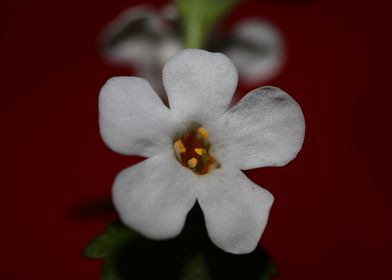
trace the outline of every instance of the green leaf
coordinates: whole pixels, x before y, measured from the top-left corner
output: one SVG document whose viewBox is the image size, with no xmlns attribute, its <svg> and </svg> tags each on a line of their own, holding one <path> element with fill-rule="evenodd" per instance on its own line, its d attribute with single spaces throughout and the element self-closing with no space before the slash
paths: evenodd
<svg viewBox="0 0 392 280">
<path fill-rule="evenodd" d="M 274 276 L 275 277 L 279 276 L 279 272 L 277 267 L 270 259 L 266 264 L 260 276 L 259 280 L 272 280 Z"/>
<path fill-rule="evenodd" d="M 104 263 L 103 270 L 101 274 L 101 280 L 123 280 L 122 274 L 119 268 L 119 257 L 120 253 L 124 246 L 137 238 L 137 234 L 118 222 L 108 226 L 104 233 L 100 235 L 94 240 L 89 243 L 86 248 L 83 255 L 88 258 L 95 259 L 104 259 Z"/>
<path fill-rule="evenodd" d="M 109 257 L 120 249 L 123 244 L 127 242 L 132 240 L 133 238 L 137 237 L 137 234 L 133 232 L 122 224 L 118 222 L 108 226 L 105 232 L 99 236 L 99 237 L 88 244 L 84 252 L 84 256 L 88 258 L 104 258 Z"/>
<path fill-rule="evenodd" d="M 196 254 L 192 257 L 191 257 L 189 261 L 185 263 L 180 279 L 181 280 L 211 280 L 207 266 L 206 261 L 202 254 Z"/>
</svg>

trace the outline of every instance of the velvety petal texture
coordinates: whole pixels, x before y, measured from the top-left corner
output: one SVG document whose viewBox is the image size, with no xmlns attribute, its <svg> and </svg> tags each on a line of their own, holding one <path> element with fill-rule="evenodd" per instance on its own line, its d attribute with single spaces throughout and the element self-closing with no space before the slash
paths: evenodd
<svg viewBox="0 0 392 280">
<path fill-rule="evenodd" d="M 203 50 L 193 49 L 187 49 L 180 52 L 169 60 L 164 67 L 163 72 L 163 81 L 165 89 L 169 99 L 170 110 L 179 117 L 185 120 L 193 120 L 201 123 L 218 118 L 227 108 L 236 89 L 238 77 L 236 69 L 232 63 L 225 55 L 218 53 L 211 53 Z"/>
<path fill-rule="evenodd" d="M 285 50 L 285 45 L 282 36 L 278 29 L 268 22 L 256 19 L 241 22 L 235 26 L 234 30 L 224 48 L 224 52 L 234 63 L 238 70 L 241 80 L 248 84 L 261 83 L 271 78 L 280 71 L 283 66 L 286 57 Z"/>
<path fill-rule="evenodd" d="M 161 153 L 168 150 L 172 147 L 171 131 L 174 125 L 170 117 L 170 112 L 146 80 L 134 77 L 116 77 L 108 80 L 101 90 L 99 98 L 99 117 L 100 131 L 103 139 L 107 145 L 115 151 L 123 154 L 132 155 L 149 156 Z"/>
<path fill-rule="evenodd" d="M 304 140 L 305 124 L 304 117 L 300 107 L 295 100 L 286 93 L 278 88 L 274 87 L 261 87 L 249 93 L 244 97 L 233 107 L 226 112 L 221 119 L 214 124 L 212 129 L 215 133 L 212 140 L 218 148 L 214 151 L 220 160 L 243 170 L 260 167 L 271 166 L 282 166 L 294 159 L 301 148 Z"/>
<path fill-rule="evenodd" d="M 200 179 L 198 187 L 198 201 L 203 211 L 209 236 L 215 245 L 227 252 L 238 254 L 249 253 L 255 249 L 264 230 L 268 219 L 270 209 L 274 200 L 271 193 L 250 181 L 239 169 L 227 169 L 223 168 L 212 173 Z"/>
<path fill-rule="evenodd" d="M 113 198 L 114 204 L 120 215 L 121 219 L 125 224 L 146 236 L 153 239 L 162 239 L 171 238 L 179 234 L 183 228 L 186 216 L 188 212 L 193 206 L 196 200 L 194 192 L 194 181 L 198 178 L 188 169 L 184 168 L 178 163 L 173 154 L 163 154 L 150 158 L 136 165 L 126 169 L 119 173 L 114 183 L 113 192 Z"/>
</svg>

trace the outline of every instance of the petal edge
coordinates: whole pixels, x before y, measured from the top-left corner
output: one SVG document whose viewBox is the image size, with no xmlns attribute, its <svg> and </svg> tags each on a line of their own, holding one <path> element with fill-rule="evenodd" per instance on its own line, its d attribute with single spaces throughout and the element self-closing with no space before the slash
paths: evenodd
<svg viewBox="0 0 392 280">
<path fill-rule="evenodd" d="M 113 200 L 115 207 L 120 215 L 121 219 L 125 224 L 149 238 L 154 239 L 166 239 L 175 237 L 182 231 L 187 214 L 194 204 L 196 200 L 192 187 L 192 179 L 194 179 L 194 175 L 191 171 L 184 168 L 178 163 L 172 154 L 163 154 L 145 160 L 138 164 L 123 170 L 116 177 L 113 188 Z"/>
<path fill-rule="evenodd" d="M 237 70 L 231 61 L 224 55 L 220 53 L 211 53 L 203 50 L 193 49 L 186 49 L 181 51 L 171 58 L 166 64 L 163 69 L 163 81 L 169 101 L 171 111 L 183 119 L 192 119 L 195 121 L 203 122 L 220 117 L 228 107 L 237 86 L 238 78 Z"/>
<path fill-rule="evenodd" d="M 215 142 L 220 142 L 225 144 L 223 148 L 214 151 L 221 161 L 231 162 L 237 167 L 243 170 L 254 168 L 269 166 L 282 166 L 293 160 L 301 149 L 303 143 L 305 132 L 305 122 L 303 114 L 300 107 L 295 100 L 286 93 L 278 88 L 274 87 L 260 87 L 250 92 L 244 97 L 234 106 L 225 113 L 223 117 L 214 124 L 214 129 L 218 132 L 216 137 Z"/>
<path fill-rule="evenodd" d="M 216 246 L 227 252 L 235 254 L 245 254 L 251 252 L 256 248 L 267 223 L 270 210 L 274 200 L 273 195 L 263 188 L 255 184 L 251 181 L 239 170 L 232 170 L 220 170 L 221 174 L 210 177 L 208 184 L 200 185 L 197 199 L 204 214 L 209 237 Z"/>
<path fill-rule="evenodd" d="M 112 149 L 117 152 L 128 155 L 150 156 L 161 152 L 169 148 L 171 139 L 169 134 L 172 127 L 172 122 L 170 112 L 146 80 L 135 77 L 115 77 L 108 80 L 102 88 L 99 97 L 99 121 L 101 136 L 105 143 Z"/>
</svg>

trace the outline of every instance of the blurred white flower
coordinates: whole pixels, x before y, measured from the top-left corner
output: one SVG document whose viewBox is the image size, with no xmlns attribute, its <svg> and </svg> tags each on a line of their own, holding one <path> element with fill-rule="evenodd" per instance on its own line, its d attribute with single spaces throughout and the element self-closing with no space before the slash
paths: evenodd
<svg viewBox="0 0 392 280">
<path fill-rule="evenodd" d="M 161 70 L 163 66 L 168 59 L 184 47 L 180 37 L 179 18 L 174 6 L 166 6 L 160 12 L 151 7 L 145 5 L 130 8 L 122 13 L 112 22 L 107 26 L 102 35 L 103 54 L 108 61 L 133 66 L 137 72 L 148 80 L 156 91 L 162 92 Z M 281 69 L 285 60 L 285 46 L 280 32 L 271 24 L 266 21 L 258 19 L 249 19 L 236 24 L 231 33 L 227 36 L 221 32 L 212 35 L 206 49 L 224 53 L 231 59 L 237 68 L 241 81 L 247 84 L 259 85 L 276 75 Z"/>
<path fill-rule="evenodd" d="M 249 93 L 230 109 L 228 107 L 237 86 L 238 74 L 232 62 L 223 54 L 187 48 L 171 58 L 163 67 L 163 83 L 168 97 L 170 109 L 165 106 L 146 80 L 135 77 L 116 77 L 108 80 L 101 90 L 99 99 L 100 129 L 102 137 L 106 144 L 115 151 L 123 154 L 147 157 L 145 161 L 124 170 L 117 175 L 113 188 L 113 200 L 123 222 L 140 233 L 152 239 L 172 238 L 181 232 L 188 212 L 197 200 L 204 214 L 208 234 L 215 245 L 228 252 L 239 254 L 254 250 L 266 225 L 273 200 L 272 194 L 250 181 L 241 170 L 270 166 L 282 166 L 295 158 L 303 143 L 305 125 L 302 111 L 294 99 L 280 89 L 272 87 L 261 87 Z"/>
</svg>

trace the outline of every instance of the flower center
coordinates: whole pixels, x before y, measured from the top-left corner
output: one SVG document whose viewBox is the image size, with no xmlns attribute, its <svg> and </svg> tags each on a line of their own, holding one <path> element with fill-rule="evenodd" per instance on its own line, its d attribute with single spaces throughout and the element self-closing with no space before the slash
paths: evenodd
<svg viewBox="0 0 392 280">
<path fill-rule="evenodd" d="M 220 164 L 216 160 L 209 152 L 210 146 L 208 140 L 209 134 L 205 128 L 201 127 L 186 133 L 180 138 L 174 142 L 174 148 L 176 156 L 179 162 L 184 166 L 190 169 L 195 173 L 199 175 L 203 175 L 208 173 L 212 167 L 220 168 Z"/>
</svg>

